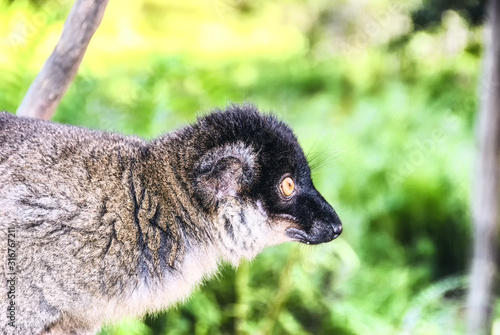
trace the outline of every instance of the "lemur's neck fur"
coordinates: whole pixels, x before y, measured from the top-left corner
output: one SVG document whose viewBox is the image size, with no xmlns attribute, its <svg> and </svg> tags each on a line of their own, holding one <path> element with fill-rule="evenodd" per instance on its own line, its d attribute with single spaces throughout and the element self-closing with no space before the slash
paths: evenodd
<svg viewBox="0 0 500 335">
<path fill-rule="evenodd" d="M 236 266 L 241 258 L 252 259 L 266 246 L 274 243 L 268 241 L 270 234 L 266 214 L 260 202 L 244 204 L 237 197 L 225 199 L 217 204 L 217 211 L 202 211 L 192 195 L 192 182 L 187 171 L 193 167 L 188 164 L 199 157 L 198 153 L 191 152 L 176 144 L 162 146 L 178 148 L 167 153 L 155 151 L 154 144 L 144 143 L 144 147 L 138 148 L 141 153 L 137 155 L 137 160 L 127 160 L 130 167 L 125 169 L 122 177 L 129 191 L 130 227 L 136 231 L 137 249 L 128 252 L 137 252 L 138 268 L 134 270 L 140 279 L 128 298 L 134 301 L 132 305 L 140 307 L 129 312 L 139 315 L 145 311 L 159 310 L 188 296 L 193 287 L 216 272 L 218 265 L 222 262 L 227 261 Z M 116 315 L 121 315 L 118 300 L 115 305 Z M 172 165 L 172 161 L 185 163 Z M 176 141 L 168 138 L 163 141 Z"/>
<path fill-rule="evenodd" d="M 162 266 L 168 266 L 168 270 L 179 268 L 185 253 L 189 253 L 190 245 L 205 246 L 220 261 L 228 261 L 237 266 L 240 257 L 253 258 L 265 245 L 266 238 L 263 236 L 267 230 L 267 216 L 260 201 L 245 204 L 237 197 L 225 199 L 216 204 L 216 210 L 206 211 L 201 209 L 193 195 L 193 182 L 190 177 L 194 162 L 203 154 L 191 149 L 196 146 L 181 143 L 173 136 L 162 139 L 161 148 L 176 148 L 168 151 L 157 150 L 154 144 L 147 144 L 143 150 L 146 160 L 141 169 L 135 168 L 130 179 L 130 190 L 135 216 L 139 222 L 138 227 L 139 241 L 144 231 L 151 236 L 144 236 L 144 244 L 158 234 L 176 243 L 171 248 L 161 245 L 153 250 L 159 249 L 159 259 L 163 258 Z"/>
</svg>

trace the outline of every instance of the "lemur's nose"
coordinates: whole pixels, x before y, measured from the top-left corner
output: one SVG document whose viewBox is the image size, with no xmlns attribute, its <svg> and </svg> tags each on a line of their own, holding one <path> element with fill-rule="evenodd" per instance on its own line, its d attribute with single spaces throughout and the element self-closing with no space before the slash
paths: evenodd
<svg viewBox="0 0 500 335">
<path fill-rule="evenodd" d="M 333 233 L 336 235 L 332 238 L 337 238 L 341 234 L 343 230 L 343 226 L 341 221 L 335 210 L 329 205 L 328 206 L 330 207 L 333 218 L 332 217 L 333 223 L 332 221 L 331 225 L 333 229 Z"/>
<path fill-rule="evenodd" d="M 343 230 L 343 226 L 340 224 L 336 225 L 334 225 L 333 228 L 334 232 L 337 236 L 335 237 L 337 237 L 341 234 Z"/>
</svg>

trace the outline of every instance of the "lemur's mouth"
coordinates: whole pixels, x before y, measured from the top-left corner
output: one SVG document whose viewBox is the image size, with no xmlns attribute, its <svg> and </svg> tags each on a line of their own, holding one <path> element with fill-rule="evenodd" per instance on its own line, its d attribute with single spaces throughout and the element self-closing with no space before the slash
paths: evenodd
<svg viewBox="0 0 500 335">
<path fill-rule="evenodd" d="M 329 242 L 338 237 L 339 237 L 342 231 L 342 226 L 340 222 L 331 224 L 322 224 L 316 221 L 313 225 L 313 227 L 309 233 L 300 228 L 298 219 L 291 215 L 287 214 L 279 214 L 274 216 L 282 220 L 287 222 L 288 224 L 292 223 L 292 225 L 285 229 L 285 234 L 286 236 L 298 242 L 306 244 L 319 244 Z"/>
<path fill-rule="evenodd" d="M 310 244 L 319 244 L 329 242 L 336 238 L 340 236 L 342 228 L 331 227 L 334 229 L 332 231 L 328 230 L 319 234 L 308 234 L 304 231 L 298 228 L 294 227 L 290 227 L 284 232 L 288 237 L 293 239 L 301 243 Z"/>
<path fill-rule="evenodd" d="M 317 243 L 312 243 L 305 232 L 297 228 L 291 227 L 286 230 L 285 233 L 287 236 L 299 242 L 307 244 L 315 244 Z"/>
</svg>

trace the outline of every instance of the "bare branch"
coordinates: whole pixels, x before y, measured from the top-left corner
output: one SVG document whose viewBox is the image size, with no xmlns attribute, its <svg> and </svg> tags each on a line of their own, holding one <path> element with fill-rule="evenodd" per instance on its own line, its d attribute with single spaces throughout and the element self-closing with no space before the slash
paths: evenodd
<svg viewBox="0 0 500 335">
<path fill-rule="evenodd" d="M 108 0 L 76 0 L 66 20 L 61 37 L 54 50 L 33 82 L 17 111 L 17 115 L 45 119 L 50 119 L 62 98 L 75 76 L 91 39 L 101 22 Z"/>
<path fill-rule="evenodd" d="M 483 71 L 482 101 L 477 132 L 479 146 L 477 170 L 475 180 L 475 189 L 473 201 L 473 217 L 475 226 L 474 247 L 474 257 L 472 261 L 471 281 L 468 299 L 467 314 L 467 326 L 468 334 L 490 334 L 492 329 L 492 319 L 495 276 L 497 272 L 496 261 L 496 254 L 498 243 L 499 215 L 500 141 L 500 19 L 500 4 L 498 0 L 490 0 L 489 15 L 489 26 L 486 30 L 487 34 L 486 52 Z"/>
</svg>

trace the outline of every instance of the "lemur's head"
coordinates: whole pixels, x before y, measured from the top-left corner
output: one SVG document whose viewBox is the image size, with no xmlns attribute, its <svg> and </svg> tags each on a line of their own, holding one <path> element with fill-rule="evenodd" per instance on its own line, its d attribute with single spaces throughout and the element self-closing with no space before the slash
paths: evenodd
<svg viewBox="0 0 500 335">
<path fill-rule="evenodd" d="M 263 233 L 276 235 L 262 237 L 271 240 L 268 245 L 288 241 L 296 241 L 309 244 L 317 244 L 331 241 L 340 235 L 342 231 L 341 221 L 334 210 L 314 187 L 308 163 L 302 149 L 292 131 L 287 125 L 272 116 L 260 114 L 254 106 L 232 106 L 224 111 L 219 111 L 200 118 L 194 126 L 194 132 L 200 139 L 197 148 L 197 157 L 192 178 L 196 197 L 204 208 L 219 217 L 229 235 L 238 235 L 234 231 L 245 231 L 239 226 L 267 226 L 271 231 Z M 259 223 L 246 221 L 264 221 Z"/>
</svg>

